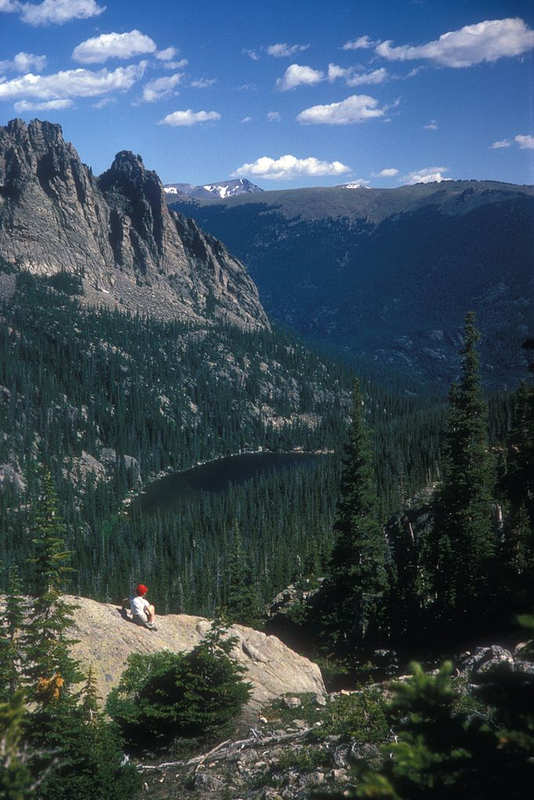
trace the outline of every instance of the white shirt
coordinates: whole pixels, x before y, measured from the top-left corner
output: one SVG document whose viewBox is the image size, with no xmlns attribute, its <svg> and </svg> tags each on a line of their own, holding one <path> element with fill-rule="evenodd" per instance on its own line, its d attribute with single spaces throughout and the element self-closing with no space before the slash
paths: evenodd
<svg viewBox="0 0 534 800">
<path fill-rule="evenodd" d="M 141 617 L 146 622 L 148 618 L 147 613 L 149 609 L 149 604 L 145 597 L 138 595 L 130 599 L 130 603 L 131 609 L 133 616 Z"/>
</svg>

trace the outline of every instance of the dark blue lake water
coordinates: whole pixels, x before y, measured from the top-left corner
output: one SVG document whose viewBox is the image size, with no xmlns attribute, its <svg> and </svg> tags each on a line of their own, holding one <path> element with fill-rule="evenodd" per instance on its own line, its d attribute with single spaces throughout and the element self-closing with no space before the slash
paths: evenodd
<svg viewBox="0 0 534 800">
<path fill-rule="evenodd" d="M 147 487 L 146 491 L 135 500 L 133 506 L 143 513 L 170 512 L 185 499 L 193 498 L 204 492 L 225 492 L 231 484 L 242 484 L 254 478 L 262 477 L 277 471 L 314 466 L 319 460 L 328 457 L 323 455 L 293 453 L 289 454 L 259 453 L 232 456 L 220 459 L 182 472 L 178 472 L 156 481 Z"/>
</svg>

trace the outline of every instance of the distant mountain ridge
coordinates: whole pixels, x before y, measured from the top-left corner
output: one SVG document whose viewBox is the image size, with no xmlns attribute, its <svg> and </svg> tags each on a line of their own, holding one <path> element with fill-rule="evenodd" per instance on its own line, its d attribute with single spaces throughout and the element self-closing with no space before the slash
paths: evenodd
<svg viewBox="0 0 534 800">
<path fill-rule="evenodd" d="M 521 339 L 534 329 L 534 187 L 487 181 L 448 181 L 387 189 L 351 189 L 344 186 L 268 191 L 256 196 L 239 196 L 222 200 L 176 202 L 172 205 L 225 242 L 247 265 L 258 286 L 267 313 L 332 352 L 344 355 L 375 372 L 404 374 L 412 380 L 445 387 L 456 374 L 463 317 L 466 311 L 475 309 L 483 335 L 482 368 L 486 382 L 499 387 L 524 374 L 525 367 L 520 350 Z"/>
<path fill-rule="evenodd" d="M 216 182 L 197 186 L 185 183 L 178 183 L 166 184 L 164 187 L 168 202 L 172 202 L 176 199 L 183 197 L 202 200 L 215 199 L 224 199 L 241 195 L 255 194 L 264 191 L 260 187 L 245 178 L 236 179 Z"/>
</svg>

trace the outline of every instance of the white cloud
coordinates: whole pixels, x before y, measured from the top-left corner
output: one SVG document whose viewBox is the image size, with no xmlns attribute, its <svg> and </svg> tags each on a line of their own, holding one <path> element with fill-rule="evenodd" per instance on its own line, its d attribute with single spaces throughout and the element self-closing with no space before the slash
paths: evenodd
<svg viewBox="0 0 534 800">
<path fill-rule="evenodd" d="M 399 170 L 395 168 L 384 168 L 377 174 L 381 177 L 392 177 L 396 176 L 399 172 Z"/>
<path fill-rule="evenodd" d="M 192 81 L 189 85 L 193 88 L 197 88 L 200 89 L 205 88 L 209 88 L 217 82 L 217 79 L 213 78 L 210 79 L 206 78 L 203 78 Z"/>
<path fill-rule="evenodd" d="M 519 145 L 520 149 L 534 149 L 534 136 L 530 135 L 517 135 L 513 138 Z"/>
<path fill-rule="evenodd" d="M 0 13 L 2 12 L 7 13 L 11 13 L 19 10 L 21 4 L 16 0 L 0 0 Z"/>
<path fill-rule="evenodd" d="M 354 40 L 346 42 L 343 46 L 342 50 L 347 50 L 368 49 L 374 46 L 376 43 L 371 40 L 368 35 L 363 35 Z"/>
<path fill-rule="evenodd" d="M 201 110 L 202 111 L 194 112 L 190 109 L 176 111 L 165 116 L 158 124 L 162 124 L 180 127 L 189 127 L 200 123 L 218 120 L 222 117 L 218 112 Z"/>
<path fill-rule="evenodd" d="M 286 57 L 291 57 L 297 53 L 307 50 L 310 46 L 309 44 L 301 45 L 300 44 L 290 45 L 286 43 L 278 43 L 268 46 L 266 49 L 267 53 L 272 56 L 277 58 Z"/>
<path fill-rule="evenodd" d="M 404 76 L 406 80 L 407 79 L 417 76 L 420 72 L 425 71 L 426 67 L 422 65 L 413 68 Z"/>
<path fill-rule="evenodd" d="M 344 68 L 337 65 L 333 63 L 329 63 L 327 76 L 329 82 L 333 82 L 338 78 L 344 78 L 348 75 L 350 75 L 353 68 Z"/>
<path fill-rule="evenodd" d="M 253 118 L 250 116 L 245 116 L 245 117 L 241 119 L 241 123 L 246 124 L 252 121 Z"/>
<path fill-rule="evenodd" d="M 319 124 L 342 125 L 364 122 L 369 119 L 382 117 L 386 109 L 378 107 L 378 102 L 375 98 L 365 95 L 351 95 L 343 101 L 324 105 L 316 105 L 304 110 L 297 115 L 297 119 L 300 123 L 309 124 Z"/>
<path fill-rule="evenodd" d="M 518 56 L 534 47 L 534 33 L 521 18 L 507 18 L 499 20 L 488 20 L 443 34 L 436 40 L 418 46 L 404 45 L 392 48 L 392 41 L 381 42 L 375 49 L 378 54 L 390 60 L 428 59 L 441 65 L 458 68 L 466 67 L 486 61 L 492 62 L 504 57 Z"/>
<path fill-rule="evenodd" d="M 101 109 L 106 107 L 116 102 L 116 97 L 106 96 L 101 99 L 93 104 L 92 107 L 96 109 Z"/>
<path fill-rule="evenodd" d="M 173 59 L 177 53 L 176 47 L 169 47 L 165 49 L 155 53 L 155 57 L 159 60 L 164 61 L 169 61 Z"/>
<path fill-rule="evenodd" d="M 423 183 L 440 182 L 450 180 L 444 176 L 443 173 L 448 171 L 448 167 L 440 167 L 430 167 L 417 170 L 409 173 L 404 179 L 411 185 L 419 183 Z"/>
<path fill-rule="evenodd" d="M 267 120 L 270 122 L 278 122 L 281 120 L 281 116 L 279 112 L 277 111 L 272 111 L 267 113 Z"/>
<path fill-rule="evenodd" d="M 250 49 L 245 49 L 245 48 L 241 50 L 243 54 L 248 56 L 251 60 L 255 61 L 259 61 L 260 57 L 256 50 Z"/>
<path fill-rule="evenodd" d="M 175 94 L 174 89 L 180 82 L 183 76 L 183 73 L 176 73 L 172 75 L 155 79 L 147 83 L 143 88 L 143 101 L 148 103 L 155 102 L 168 96 Z"/>
<path fill-rule="evenodd" d="M 37 72 L 41 72 L 46 67 L 47 57 L 44 55 L 36 55 L 22 51 L 15 55 L 12 61 L 0 61 L 0 71 L 6 71 L 11 70 L 19 72 L 27 72 L 33 69 Z"/>
<path fill-rule="evenodd" d="M 380 68 L 370 72 L 351 76 L 353 77 L 348 78 L 346 82 L 348 86 L 352 87 L 367 84 L 379 84 L 384 82 L 388 77 L 388 71 L 384 68 Z"/>
<path fill-rule="evenodd" d="M 48 101 L 35 103 L 24 100 L 16 102 L 14 106 L 15 111 L 19 113 L 30 111 L 59 110 L 69 108 L 74 104 L 71 99 L 57 99 Z"/>
<path fill-rule="evenodd" d="M 92 71 L 81 68 L 73 70 L 61 71 L 54 74 L 43 76 L 30 73 L 18 78 L 0 83 L 0 100 L 7 100 L 19 97 L 24 98 L 37 98 L 43 100 L 50 100 L 77 97 L 91 97 L 129 89 L 138 80 L 142 78 L 146 65 L 146 61 L 139 64 L 118 68 L 113 71 L 109 71 L 105 68 L 98 71 Z"/>
<path fill-rule="evenodd" d="M 232 173 L 232 177 L 239 177 L 247 175 L 270 180 L 291 179 L 303 176 L 314 176 L 339 175 L 350 172 L 350 168 L 338 161 L 329 162 L 321 161 L 314 157 L 300 159 L 290 154 L 286 154 L 277 159 L 265 156 L 258 158 L 255 162 L 243 164 Z"/>
<path fill-rule="evenodd" d="M 388 77 L 388 71 L 384 68 L 380 68 L 367 73 L 363 73 L 359 72 L 353 67 L 344 68 L 332 63 L 328 64 L 328 81 L 333 82 L 339 78 L 344 79 L 347 86 L 352 87 L 367 84 L 378 84 L 384 82 Z"/>
<path fill-rule="evenodd" d="M 291 64 L 287 69 L 283 77 L 277 80 L 277 84 L 282 91 L 290 90 L 295 88 L 300 85 L 314 85 L 320 82 L 324 79 L 324 73 L 307 66 L 303 66 L 296 64 Z"/>
<path fill-rule="evenodd" d="M 73 19 L 85 19 L 101 15 L 105 10 L 106 6 L 100 6 L 93 0 L 44 0 L 39 4 L 23 3 L 18 4 L 21 11 L 21 17 L 23 21 L 35 26 L 51 24 L 63 24 Z"/>
<path fill-rule="evenodd" d="M 160 65 L 166 69 L 171 70 L 178 69 L 182 69 L 188 65 L 188 60 L 184 58 L 177 61 L 170 61 L 164 62 Z"/>
<path fill-rule="evenodd" d="M 499 140 L 492 143 L 490 147 L 492 149 L 503 149 L 508 148 L 511 146 L 512 142 L 507 139 L 503 139 L 505 140 Z"/>
<path fill-rule="evenodd" d="M 431 121 L 423 126 L 425 130 L 430 130 L 434 131 L 439 129 L 439 126 L 436 120 L 431 120 Z"/>
<path fill-rule="evenodd" d="M 102 63 L 111 58 L 127 59 L 142 54 L 153 53 L 157 48 L 153 40 L 136 29 L 122 34 L 116 33 L 103 34 L 86 40 L 75 47 L 71 57 L 76 61 L 87 64 L 94 63 Z"/>
</svg>

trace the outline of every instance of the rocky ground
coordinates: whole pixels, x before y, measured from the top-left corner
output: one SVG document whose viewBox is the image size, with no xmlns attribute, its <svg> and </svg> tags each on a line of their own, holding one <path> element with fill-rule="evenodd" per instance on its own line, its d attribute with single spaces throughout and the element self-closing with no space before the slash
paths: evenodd
<svg viewBox="0 0 534 800">
<path fill-rule="evenodd" d="M 186 757 L 170 753 L 164 759 L 150 753 L 135 759 L 143 780 L 142 795 L 159 800 L 310 800 L 315 790 L 348 789 L 356 784 L 352 768 L 359 762 L 379 767 L 383 757 L 381 746 L 394 739 L 395 732 L 389 728 L 383 713 L 384 704 L 391 695 L 391 681 L 362 689 L 331 694 L 319 704 L 313 695 L 288 694 L 264 707 L 256 724 L 236 737 L 217 744 L 205 752 Z M 496 645 L 475 648 L 458 656 L 456 662 L 456 680 L 467 692 L 485 672 L 500 664 L 509 663 L 515 671 L 534 672 L 534 664 L 523 657 L 524 643 L 509 649 Z M 408 676 L 402 676 L 397 680 L 406 680 Z"/>
</svg>

